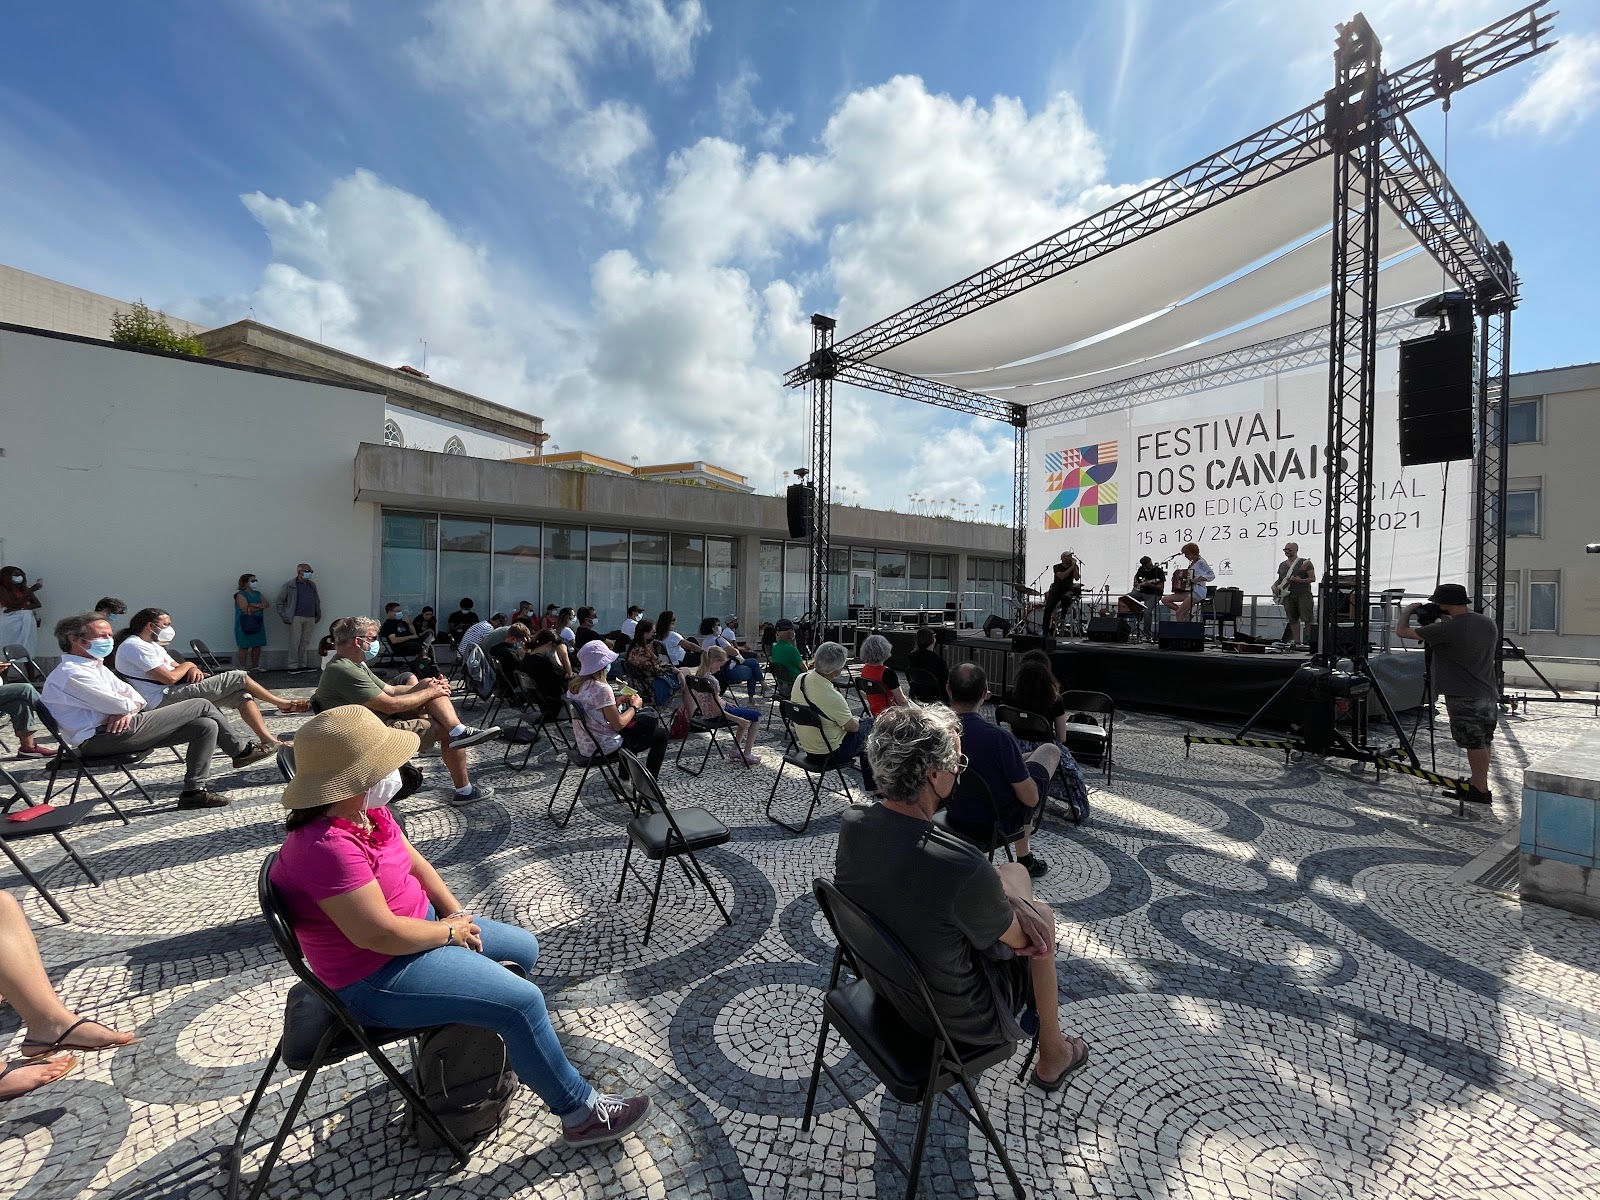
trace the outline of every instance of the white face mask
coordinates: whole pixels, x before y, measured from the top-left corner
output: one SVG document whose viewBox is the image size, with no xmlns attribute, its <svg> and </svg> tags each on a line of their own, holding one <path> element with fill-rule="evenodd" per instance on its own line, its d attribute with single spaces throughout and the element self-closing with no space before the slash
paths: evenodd
<svg viewBox="0 0 1600 1200">
<path fill-rule="evenodd" d="M 313 575 L 313 571 L 307 570 L 303 572 L 301 577 L 306 580 L 312 579 Z"/>
<path fill-rule="evenodd" d="M 366 790 L 363 799 L 363 810 L 386 805 L 398 792 L 402 785 L 401 773 L 398 768 Z"/>
<path fill-rule="evenodd" d="M 160 629 L 156 633 L 156 639 L 157 643 L 165 645 L 173 641 L 175 634 L 175 627 L 170 625 Z"/>
<path fill-rule="evenodd" d="M 248 582 L 248 586 L 253 589 L 257 587 L 259 581 L 255 578 L 251 578 Z"/>
</svg>

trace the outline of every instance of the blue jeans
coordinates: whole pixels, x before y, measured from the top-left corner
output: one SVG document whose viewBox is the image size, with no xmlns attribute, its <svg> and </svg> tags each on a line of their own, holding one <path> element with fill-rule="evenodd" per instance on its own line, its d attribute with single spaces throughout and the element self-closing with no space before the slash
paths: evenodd
<svg viewBox="0 0 1600 1200">
<path fill-rule="evenodd" d="M 759 664 L 753 660 L 748 659 L 735 663 L 729 663 L 718 675 L 724 682 L 724 688 L 731 688 L 731 684 L 742 681 L 746 684 L 748 697 L 755 698 L 756 688 L 762 673 Z"/>
<path fill-rule="evenodd" d="M 476 918 L 483 940 L 482 954 L 461 946 L 446 946 L 392 959 L 371 975 L 336 991 L 362 1024 L 392 1028 L 424 1027 L 452 1022 L 490 1029 L 505 1039 L 509 1061 L 523 1082 L 533 1089 L 557 1116 L 569 1116 L 592 1104 L 594 1092 L 566 1058 L 553 1029 L 541 990 L 534 984 L 500 965 L 501 960 L 514 962 L 530 973 L 539 956 L 536 935 L 520 928 L 485 918 Z M 427 919 L 435 918 L 431 905 Z"/>
<path fill-rule="evenodd" d="M 807 755 L 813 761 L 829 767 L 848 764 L 857 758 L 864 788 L 869 792 L 875 790 L 875 781 L 866 751 L 866 744 L 873 725 L 873 718 L 860 718 L 858 730 L 845 734 L 840 746 L 828 756 Z"/>
</svg>

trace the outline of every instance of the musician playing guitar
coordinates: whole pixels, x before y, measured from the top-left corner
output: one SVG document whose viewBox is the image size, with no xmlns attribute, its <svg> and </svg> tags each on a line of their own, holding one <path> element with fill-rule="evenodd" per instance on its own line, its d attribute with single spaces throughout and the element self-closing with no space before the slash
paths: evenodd
<svg viewBox="0 0 1600 1200">
<path fill-rule="evenodd" d="M 1045 598 L 1041 631 L 1048 636 L 1052 631 L 1052 615 L 1057 609 L 1066 610 L 1078 599 L 1082 591 L 1080 566 L 1071 551 L 1063 551 L 1060 562 L 1052 566 L 1053 579 Z"/>
<path fill-rule="evenodd" d="M 1162 598 L 1162 604 L 1172 610 L 1177 621 L 1187 621 L 1195 603 L 1204 599 L 1207 593 L 1207 585 L 1215 579 L 1215 572 L 1201 556 L 1198 544 L 1188 543 L 1183 546 L 1181 552 L 1188 562 L 1188 567 L 1175 570 L 1172 575 L 1172 593 Z"/>
<path fill-rule="evenodd" d="M 1293 644 L 1302 642 L 1303 627 L 1315 621 L 1315 604 L 1313 591 L 1316 575 L 1314 564 L 1308 559 L 1300 557 L 1298 543 L 1290 542 L 1283 547 L 1285 561 L 1278 566 L 1276 582 L 1271 587 L 1273 598 L 1284 607 L 1287 620 L 1284 641 Z"/>
</svg>

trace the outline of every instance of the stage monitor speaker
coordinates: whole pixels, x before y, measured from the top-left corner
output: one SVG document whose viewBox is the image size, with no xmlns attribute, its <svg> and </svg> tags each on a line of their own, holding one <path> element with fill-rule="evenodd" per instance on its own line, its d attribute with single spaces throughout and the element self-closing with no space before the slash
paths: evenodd
<svg viewBox="0 0 1600 1200">
<path fill-rule="evenodd" d="M 1087 639 L 1092 642 L 1115 643 L 1126 643 L 1130 640 L 1131 632 L 1128 622 L 1121 617 L 1109 616 L 1097 616 L 1090 619 L 1087 628 Z"/>
<path fill-rule="evenodd" d="M 1010 627 L 1010 623 L 998 615 L 991 613 L 983 624 L 982 629 L 984 636 L 988 637 L 999 636 L 1004 636 Z"/>
<path fill-rule="evenodd" d="M 939 646 L 953 644 L 957 641 L 957 632 L 955 628 L 950 626 L 941 626 L 936 631 L 936 642 Z"/>
<path fill-rule="evenodd" d="M 1167 621 L 1158 626 L 1158 645 L 1160 649 L 1195 652 L 1203 650 L 1206 626 L 1203 622 L 1181 621 Z"/>
<path fill-rule="evenodd" d="M 1399 379 L 1399 449 L 1402 466 L 1466 459 L 1473 457 L 1473 342 L 1470 324 L 1466 329 L 1435 334 L 1403 342 L 1400 346 Z"/>
<path fill-rule="evenodd" d="M 806 484 L 791 484 L 787 490 L 787 520 L 789 537 L 795 539 L 809 538 L 812 534 L 812 500 L 814 493 L 813 488 Z"/>
<path fill-rule="evenodd" d="M 1049 651 L 1053 649 L 1053 639 L 1047 636 L 1027 634 L 1019 634 L 1013 636 L 1011 640 L 1013 653 L 1020 654 L 1035 650 Z"/>
</svg>

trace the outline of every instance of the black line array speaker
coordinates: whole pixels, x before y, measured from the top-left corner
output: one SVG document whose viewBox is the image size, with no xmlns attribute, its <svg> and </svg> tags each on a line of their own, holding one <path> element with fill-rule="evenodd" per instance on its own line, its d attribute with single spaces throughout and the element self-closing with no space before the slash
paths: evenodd
<svg viewBox="0 0 1600 1200">
<path fill-rule="evenodd" d="M 1128 622 L 1124 618 L 1113 616 L 1095 616 L 1090 619 L 1087 628 L 1087 639 L 1092 642 L 1119 643 L 1126 643 L 1130 640 L 1131 630 Z"/>
<path fill-rule="evenodd" d="M 1470 323 L 1464 329 L 1438 333 L 1401 342 L 1399 365 L 1399 449 L 1402 466 L 1472 458 L 1474 451 L 1473 426 L 1473 340 Z"/>
<path fill-rule="evenodd" d="M 1183 621 L 1166 621 L 1158 626 L 1158 645 L 1160 649 L 1197 652 L 1203 650 L 1206 626 L 1203 622 Z"/>
<path fill-rule="evenodd" d="M 809 538 L 812 533 L 812 523 L 813 519 L 812 502 L 813 490 L 811 486 L 806 484 L 791 484 L 787 490 L 787 520 L 789 537 L 795 539 Z"/>
</svg>

